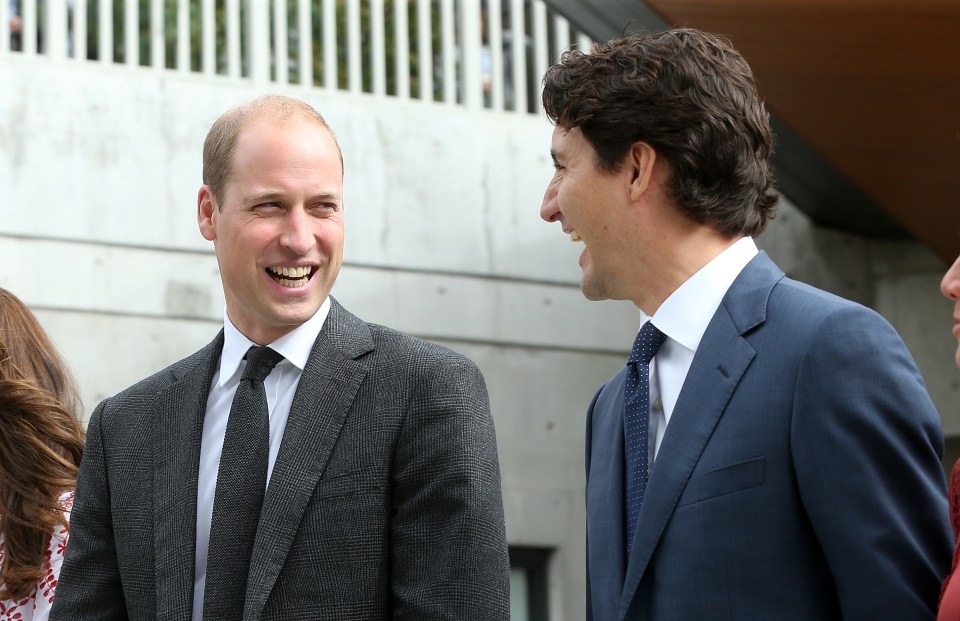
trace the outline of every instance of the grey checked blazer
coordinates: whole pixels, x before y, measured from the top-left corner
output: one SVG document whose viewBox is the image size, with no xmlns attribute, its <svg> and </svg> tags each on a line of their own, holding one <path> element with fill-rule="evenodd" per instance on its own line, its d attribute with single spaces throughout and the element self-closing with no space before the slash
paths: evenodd
<svg viewBox="0 0 960 621">
<path fill-rule="evenodd" d="M 509 572 L 495 436 L 483 377 L 473 363 L 448 349 L 361 321 L 334 302 L 302 375 L 264 503 L 253 550 L 243 619 L 330 620 L 416 619 L 505 620 L 509 617 Z M 195 549 L 196 507 L 201 431 L 208 392 L 223 344 L 222 332 L 205 348 L 100 404 L 90 420 L 87 447 L 79 474 L 69 542 L 51 617 L 54 621 L 98 619 L 191 619 Z"/>
</svg>

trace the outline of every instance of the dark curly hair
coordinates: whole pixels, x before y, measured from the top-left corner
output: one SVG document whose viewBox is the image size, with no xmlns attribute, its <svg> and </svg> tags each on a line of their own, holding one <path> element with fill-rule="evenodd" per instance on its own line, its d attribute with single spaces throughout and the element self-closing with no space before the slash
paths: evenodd
<svg viewBox="0 0 960 621">
<path fill-rule="evenodd" d="M 596 152 L 601 170 L 618 171 L 631 145 L 639 141 L 649 143 L 670 168 L 668 195 L 688 217 L 730 236 L 759 234 L 773 215 L 778 198 L 769 161 L 774 144 L 768 114 L 758 94 L 750 66 L 725 38 L 693 29 L 675 29 L 653 34 L 634 34 L 594 46 L 592 53 L 568 51 L 544 74 L 542 102 L 550 121 L 566 129 L 579 128 Z"/>
</svg>

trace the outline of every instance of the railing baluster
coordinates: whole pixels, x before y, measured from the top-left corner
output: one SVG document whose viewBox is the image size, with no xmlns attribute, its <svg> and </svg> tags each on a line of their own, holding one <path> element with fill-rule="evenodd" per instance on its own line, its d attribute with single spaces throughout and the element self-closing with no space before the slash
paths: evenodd
<svg viewBox="0 0 960 621">
<path fill-rule="evenodd" d="M 73 54 L 74 60 L 85 61 L 87 57 L 87 45 L 88 41 L 87 22 L 87 0 L 75 0 L 73 7 Z"/>
<path fill-rule="evenodd" d="M 554 48 L 552 57 L 549 60 L 549 62 L 556 62 L 559 58 L 560 54 L 565 51 L 570 47 L 570 31 L 569 24 L 563 16 L 556 14 L 554 17 Z"/>
<path fill-rule="evenodd" d="M 269 81 L 270 74 L 269 7 L 263 0 L 246 0 L 245 7 L 244 41 L 248 74 L 254 84 L 263 84 Z"/>
<path fill-rule="evenodd" d="M 139 66 L 139 42 L 140 38 L 139 27 L 138 1 L 134 0 L 125 0 L 124 5 L 124 61 L 127 66 Z"/>
<path fill-rule="evenodd" d="M 431 0 L 417 0 L 417 24 L 418 58 L 419 98 L 424 101 L 433 101 L 433 62 L 431 12 Z"/>
<path fill-rule="evenodd" d="M 347 0 L 347 42 L 348 56 L 347 60 L 348 76 L 348 89 L 352 92 L 362 92 L 361 28 L 360 7 L 360 0 Z"/>
<path fill-rule="evenodd" d="M 592 47 L 593 43 L 590 37 L 584 34 L 580 33 L 577 37 L 577 49 L 583 53 L 588 54 L 592 52 Z"/>
<path fill-rule="evenodd" d="M 216 49 L 215 6 L 215 0 L 202 0 L 201 9 L 201 25 L 202 33 L 201 38 L 202 60 L 202 72 L 206 75 L 215 75 L 217 70 L 215 53 Z"/>
<path fill-rule="evenodd" d="M 311 9 L 309 0 L 297 0 L 298 42 L 298 83 L 303 86 L 313 86 L 313 79 L 312 26 Z"/>
<path fill-rule="evenodd" d="M 394 0 L 394 35 L 395 51 L 394 49 L 396 95 L 401 98 L 406 99 L 410 97 L 410 69 L 408 9 L 409 5 L 407 0 Z"/>
<path fill-rule="evenodd" d="M 295 82 L 311 88 L 321 70 L 315 64 L 315 53 L 323 58 L 322 85 L 330 90 L 340 88 L 340 62 L 346 67 L 346 88 L 352 92 L 370 91 L 377 96 L 418 97 L 424 101 L 440 100 L 449 105 L 526 112 L 539 109 L 539 101 L 529 102 L 535 86 L 526 82 L 531 71 L 539 77 L 554 57 L 573 46 L 589 54 L 592 41 L 571 26 L 565 18 L 551 13 L 545 0 L 396 0 L 389 10 L 385 0 L 292 0 L 216 0 L 21 0 L 24 54 L 44 53 L 52 58 L 85 58 L 88 34 L 86 8 L 90 2 L 97 2 L 97 53 L 100 63 L 112 63 L 116 53 L 128 67 L 148 64 L 140 50 L 144 42 L 139 26 L 144 5 L 149 4 L 149 65 L 158 70 L 174 66 L 183 74 L 197 69 L 210 76 L 225 71 L 230 78 L 249 77 L 254 84 Z M 176 36 L 175 59 L 168 58 L 165 11 L 175 5 Z M 124 2 L 122 53 L 114 47 L 113 3 Z M 6 32 L 0 54 L 9 54 L 9 3 L 0 0 L 0 37 Z M 218 4 L 223 1 L 226 36 L 226 60 L 218 56 Z M 192 41 L 192 6 L 199 3 L 200 43 Z M 345 31 L 338 28 L 337 13 L 346 10 Z M 411 20 L 415 20 L 417 41 L 414 51 L 411 47 Z M 194 67 L 195 45 L 200 45 L 199 67 Z M 291 79 L 292 53 L 296 56 L 296 75 Z M 290 21 L 290 11 L 296 9 L 296 27 Z M 296 37 L 296 51 L 289 49 L 291 36 Z M 411 80 L 417 81 L 416 93 L 411 93 Z M 43 49 L 37 50 L 38 35 Z"/>
<path fill-rule="evenodd" d="M 336 24 L 336 7 L 335 0 L 323 0 L 323 48 L 324 86 L 328 89 L 338 89 L 337 29 Z"/>
<path fill-rule="evenodd" d="M 227 69 L 228 76 L 232 78 L 239 78 L 241 74 L 240 31 L 240 0 L 226 0 L 227 22 L 226 27 L 227 49 Z"/>
<path fill-rule="evenodd" d="M 287 21 L 287 4 L 286 0 L 273 0 L 274 50 L 274 55 L 275 81 L 280 84 L 288 84 L 288 68 L 289 64 L 288 47 L 288 38 L 289 34 Z"/>
<path fill-rule="evenodd" d="M 489 83 L 490 95 L 489 99 L 491 108 L 497 111 L 503 111 L 505 99 L 504 88 L 504 65 L 502 19 L 502 13 L 501 0 L 487 0 L 487 45 L 489 56 Z"/>
<path fill-rule="evenodd" d="M 176 62 L 177 70 L 181 72 L 189 72 L 191 69 L 191 52 L 189 0 L 178 0 L 177 5 L 177 33 Z"/>
<path fill-rule="evenodd" d="M 371 64 L 372 80 L 372 90 L 375 95 L 382 96 L 386 95 L 386 61 L 384 0 L 369 0 L 370 7 L 371 50 L 372 60 Z"/>
<path fill-rule="evenodd" d="M 457 100 L 457 86 L 455 61 L 454 10 L 453 0 L 440 0 L 441 41 L 442 57 L 442 82 L 443 102 L 450 104 L 455 104 Z"/>
<path fill-rule="evenodd" d="M 113 31 L 112 0 L 99 0 L 98 5 L 98 60 L 102 63 L 111 63 L 113 60 Z M 27 7 L 34 3 L 31 0 L 26 5 Z M 26 45 L 23 49 L 27 50 Z"/>
<path fill-rule="evenodd" d="M 44 39 L 43 43 L 44 51 L 49 58 L 58 60 L 67 58 L 67 13 L 66 0 L 45 0 L 45 16 L 43 30 Z"/>
<path fill-rule="evenodd" d="M 25 54 L 37 54 L 36 42 L 37 38 L 37 19 L 36 0 L 20 0 L 20 6 L 21 28 L 20 41 L 21 51 Z"/>
<path fill-rule="evenodd" d="M 166 68 L 166 56 L 164 16 L 163 12 L 164 8 L 162 0 L 151 0 L 150 7 L 151 66 L 156 70 L 162 70 Z"/>
<path fill-rule="evenodd" d="M 483 104 L 483 91 L 480 61 L 481 34 L 480 15 L 480 0 L 460 0 L 460 16 L 461 20 L 460 35 L 460 50 L 462 62 L 462 81 L 463 103 L 469 109 L 479 109 Z"/>
<path fill-rule="evenodd" d="M 524 0 L 511 0 L 510 18 L 511 28 L 511 55 L 512 59 L 514 111 L 521 113 L 528 113 L 527 83 L 527 75 L 526 22 L 524 14 Z"/>
<path fill-rule="evenodd" d="M 547 9 L 545 2 L 542 0 L 533 0 L 533 30 L 534 62 L 533 66 L 534 76 L 543 76 L 548 66 Z M 540 90 L 538 86 L 534 91 L 536 95 L 533 102 L 535 111 L 540 111 L 542 104 L 539 97 Z"/>
</svg>

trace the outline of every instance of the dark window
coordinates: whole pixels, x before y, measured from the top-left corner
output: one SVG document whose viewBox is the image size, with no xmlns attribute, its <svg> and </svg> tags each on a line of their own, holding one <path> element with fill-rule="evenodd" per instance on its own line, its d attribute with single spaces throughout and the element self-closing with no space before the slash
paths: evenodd
<svg viewBox="0 0 960 621">
<path fill-rule="evenodd" d="M 511 621 L 548 621 L 548 616 L 548 563 L 551 552 L 549 548 L 511 547 L 509 551 L 511 570 Z"/>
</svg>

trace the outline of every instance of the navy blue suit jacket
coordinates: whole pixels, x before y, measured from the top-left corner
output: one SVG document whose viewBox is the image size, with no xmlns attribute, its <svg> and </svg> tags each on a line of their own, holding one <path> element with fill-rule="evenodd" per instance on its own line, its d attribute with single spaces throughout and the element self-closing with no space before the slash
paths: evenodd
<svg viewBox="0 0 960 621">
<path fill-rule="evenodd" d="M 651 470 L 630 559 L 625 558 L 623 507 L 623 439 L 621 414 L 624 372 L 601 387 L 588 412 L 587 453 L 588 620 L 827 621 L 831 620 L 914 621 L 934 618 L 940 583 L 949 568 L 952 546 L 941 457 L 943 440 L 939 418 L 911 356 L 892 327 L 872 310 L 786 278 L 763 252 L 743 270 L 722 301 L 700 343 Z"/>
</svg>

